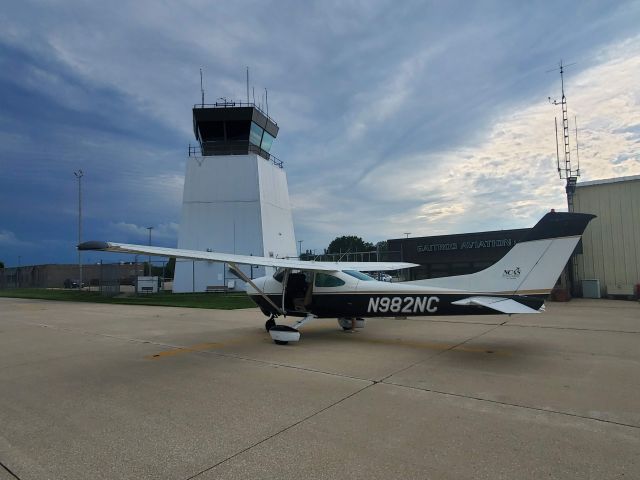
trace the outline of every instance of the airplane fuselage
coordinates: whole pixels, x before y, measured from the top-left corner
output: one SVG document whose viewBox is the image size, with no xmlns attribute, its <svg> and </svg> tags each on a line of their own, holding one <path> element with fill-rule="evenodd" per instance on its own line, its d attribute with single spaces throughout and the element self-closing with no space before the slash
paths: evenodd
<svg viewBox="0 0 640 480">
<path fill-rule="evenodd" d="M 283 275 L 267 276 L 255 279 L 254 283 L 271 302 L 267 301 L 259 292 L 249 285 L 247 291 L 250 297 L 261 309 L 265 315 L 305 316 L 311 314 L 320 318 L 356 318 L 402 316 L 421 316 L 483 314 L 498 314 L 494 309 L 476 305 L 455 305 L 454 302 L 473 296 L 501 297 L 514 300 L 538 311 L 545 301 L 541 298 L 511 294 L 507 291 L 503 294 L 463 291 L 398 283 L 380 282 L 358 272 L 348 271 L 338 271 L 330 273 L 302 274 L 294 278 Z M 293 280 L 294 285 L 289 284 Z"/>
</svg>

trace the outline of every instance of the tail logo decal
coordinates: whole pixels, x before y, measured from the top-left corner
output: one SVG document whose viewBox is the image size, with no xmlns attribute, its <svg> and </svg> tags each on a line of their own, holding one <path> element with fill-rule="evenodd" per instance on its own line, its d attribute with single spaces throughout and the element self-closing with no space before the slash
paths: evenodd
<svg viewBox="0 0 640 480">
<path fill-rule="evenodd" d="M 505 269 L 502 276 L 505 278 L 512 279 L 516 279 L 520 277 L 521 272 L 520 267 L 516 267 L 513 269 Z"/>
</svg>

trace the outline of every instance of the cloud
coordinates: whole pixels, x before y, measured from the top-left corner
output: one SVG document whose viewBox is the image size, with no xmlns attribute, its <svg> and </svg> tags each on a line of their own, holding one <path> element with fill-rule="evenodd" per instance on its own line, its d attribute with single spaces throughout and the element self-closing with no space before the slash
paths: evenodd
<svg viewBox="0 0 640 480">
<path fill-rule="evenodd" d="M 23 247 L 31 245 L 31 242 L 24 241 L 19 239 L 12 231 L 4 230 L 0 230 L 0 246 L 9 247 Z"/>
<path fill-rule="evenodd" d="M 377 241 L 409 231 L 422 234 L 529 225 L 535 215 L 553 205 L 563 206 L 562 183 L 554 178 L 553 111 L 543 99 L 557 91 L 557 77 L 543 73 L 560 57 L 579 62 L 567 73 L 570 107 L 579 117 L 583 179 L 632 172 L 637 161 L 639 122 L 631 117 L 637 101 L 637 87 L 621 77 L 624 69 L 637 78 L 631 58 L 638 53 L 632 35 L 636 35 L 640 4 L 631 1 L 612 4 L 584 3 L 574 17 L 549 16 L 556 3 L 517 4 L 499 2 L 490 4 L 365 1 L 299 2 L 291 0 L 221 4 L 192 0 L 174 4 L 146 1 L 103 4 L 72 0 L 61 2 L 16 1 L 0 12 L 0 204 L 3 228 L 34 243 L 44 236 L 72 246 L 76 230 L 77 184 L 71 172 L 83 168 L 84 236 L 111 239 L 123 234 L 144 243 L 147 224 L 158 226 L 158 241 L 173 242 L 170 227 L 161 239 L 160 226 L 179 222 L 187 143 L 194 142 L 190 106 L 200 100 L 199 67 L 203 67 L 207 102 L 222 97 L 245 99 L 245 67 L 249 64 L 258 102 L 265 86 L 269 89 L 269 111 L 281 128 L 272 152 L 285 161 L 298 236 L 310 248 L 323 248 L 334 236 L 352 232 Z M 39 258 L 74 258 L 74 250 L 38 248 Z M 604 64 L 611 65 L 609 82 L 585 74 Z M 590 92 L 593 102 L 580 98 L 578 91 Z"/>
<path fill-rule="evenodd" d="M 478 229 L 529 227 L 548 209 L 566 209 L 564 186 L 556 171 L 553 116 L 561 113 L 539 96 L 504 108 L 505 113 L 496 119 L 476 143 L 420 154 L 402 155 L 381 163 L 367 171 L 357 184 L 324 186 L 320 179 L 293 196 L 299 224 L 329 236 L 346 228 L 372 238 L 399 237 L 403 231 L 410 231 L 416 236 L 471 231 Z M 637 113 L 640 109 L 640 87 L 635 79 L 640 78 L 640 36 L 602 50 L 598 56 L 603 62 L 575 75 L 567 74 L 566 85 L 572 128 L 570 139 L 574 164 L 577 165 L 573 129 L 574 114 L 578 117 L 581 181 L 640 173 L 640 157 Z"/>
<path fill-rule="evenodd" d="M 127 238 L 134 239 L 139 243 L 143 241 L 147 241 L 149 237 L 149 232 L 148 227 L 124 222 L 118 222 L 114 223 L 111 223 L 110 228 L 120 233 L 124 234 Z M 169 240 L 176 241 L 179 228 L 178 223 L 172 222 L 154 225 L 151 232 L 152 244 L 155 244 L 155 241 L 164 243 L 164 241 Z"/>
</svg>

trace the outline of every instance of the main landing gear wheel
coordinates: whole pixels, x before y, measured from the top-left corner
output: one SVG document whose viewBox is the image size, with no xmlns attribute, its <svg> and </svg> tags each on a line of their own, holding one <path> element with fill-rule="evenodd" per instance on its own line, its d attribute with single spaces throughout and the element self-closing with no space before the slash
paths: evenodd
<svg viewBox="0 0 640 480">
<path fill-rule="evenodd" d="M 350 318 L 338 318 L 338 322 L 340 326 L 344 331 L 348 331 L 352 330 L 352 319 Z M 355 327 L 356 328 L 364 328 L 365 324 L 365 319 L 363 318 L 356 318 Z"/>
<path fill-rule="evenodd" d="M 265 326 L 266 331 L 269 332 L 272 328 L 276 326 L 276 323 L 274 317 L 272 316 L 266 321 Z"/>
</svg>

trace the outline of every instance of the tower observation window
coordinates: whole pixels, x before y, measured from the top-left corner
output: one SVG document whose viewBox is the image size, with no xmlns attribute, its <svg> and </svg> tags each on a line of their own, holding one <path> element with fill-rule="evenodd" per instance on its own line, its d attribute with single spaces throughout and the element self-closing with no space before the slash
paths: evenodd
<svg viewBox="0 0 640 480">
<path fill-rule="evenodd" d="M 225 137 L 225 131 L 224 122 L 220 121 L 214 121 L 212 122 L 201 122 L 198 127 L 199 131 L 199 137 L 204 141 L 224 141 Z"/>
<path fill-rule="evenodd" d="M 251 125 L 249 137 L 249 141 L 253 144 L 259 147 L 260 147 L 261 142 L 263 133 L 263 129 L 255 123 L 251 121 Z"/>
<path fill-rule="evenodd" d="M 269 152 L 271 147 L 274 140 L 274 137 L 269 134 L 269 133 L 265 131 L 262 138 L 262 142 L 260 146 L 263 151 Z"/>
<path fill-rule="evenodd" d="M 249 126 L 250 122 L 246 121 L 227 121 L 226 124 L 227 141 L 235 141 L 242 140 L 246 141 L 248 136 Z"/>
</svg>

